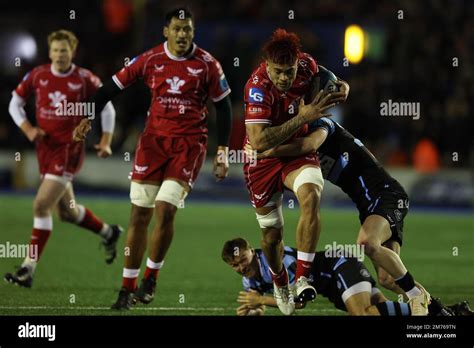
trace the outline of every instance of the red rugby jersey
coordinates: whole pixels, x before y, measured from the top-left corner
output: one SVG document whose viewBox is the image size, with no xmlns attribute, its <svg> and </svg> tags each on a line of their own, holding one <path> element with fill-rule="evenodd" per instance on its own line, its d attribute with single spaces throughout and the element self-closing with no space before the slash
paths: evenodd
<svg viewBox="0 0 474 348">
<path fill-rule="evenodd" d="M 214 102 L 220 101 L 231 92 L 220 64 L 211 54 L 193 44 L 191 52 L 187 56 L 181 57 L 174 56 L 168 49 L 166 41 L 133 59 L 129 64 L 113 76 L 114 81 L 121 90 L 133 83 L 138 79 L 142 78 L 151 91 L 151 100 L 146 124 L 145 132 L 158 135 L 178 136 L 207 133 L 207 111 L 206 102 L 209 97 Z"/>
</svg>

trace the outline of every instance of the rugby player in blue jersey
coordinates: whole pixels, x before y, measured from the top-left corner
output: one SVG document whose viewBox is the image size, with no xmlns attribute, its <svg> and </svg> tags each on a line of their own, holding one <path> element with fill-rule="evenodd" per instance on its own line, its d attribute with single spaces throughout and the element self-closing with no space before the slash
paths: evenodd
<svg viewBox="0 0 474 348">
<path fill-rule="evenodd" d="M 351 315 L 364 315 L 407 316 L 412 315 L 408 304 L 389 301 L 375 286 L 375 282 L 362 262 L 354 257 L 339 257 L 325 256 L 326 252 L 316 252 L 315 259 L 311 271 L 310 282 L 315 288 L 318 294 L 328 298 L 336 308 L 346 311 Z M 265 306 L 277 307 L 276 300 L 271 296 L 265 296 L 273 293 L 273 283 L 268 263 L 261 249 L 253 249 L 244 238 L 236 238 L 225 242 L 222 252 L 222 259 L 238 273 L 243 276 L 243 286 L 245 291 L 239 292 L 238 301 L 241 305 L 237 309 L 237 315 L 264 315 Z M 290 287 L 294 286 L 297 260 L 297 249 L 285 246 L 283 262 L 288 271 Z M 305 303 L 296 303 L 296 309 L 305 308 Z"/>
</svg>

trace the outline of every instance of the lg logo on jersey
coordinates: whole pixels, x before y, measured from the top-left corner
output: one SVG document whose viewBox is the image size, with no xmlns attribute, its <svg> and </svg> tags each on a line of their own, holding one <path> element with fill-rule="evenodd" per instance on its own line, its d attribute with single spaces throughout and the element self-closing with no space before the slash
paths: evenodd
<svg viewBox="0 0 474 348">
<path fill-rule="evenodd" d="M 250 88 L 249 93 L 249 97 L 250 101 L 255 102 L 262 102 L 263 100 L 263 92 L 261 89 L 257 88 Z"/>
</svg>

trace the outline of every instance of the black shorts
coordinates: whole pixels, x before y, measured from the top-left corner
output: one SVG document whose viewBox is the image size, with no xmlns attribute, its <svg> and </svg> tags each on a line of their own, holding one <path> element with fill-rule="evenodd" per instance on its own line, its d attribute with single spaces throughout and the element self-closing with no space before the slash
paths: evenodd
<svg viewBox="0 0 474 348">
<path fill-rule="evenodd" d="M 325 257 L 323 253 L 317 253 L 313 264 L 312 277 L 313 285 L 319 294 L 327 298 L 334 304 L 336 308 L 347 311 L 342 297 L 349 297 L 354 289 L 353 286 L 362 282 L 370 282 L 371 288 L 375 287 L 376 283 L 363 263 L 352 257 L 348 258 L 342 257 Z"/>
<path fill-rule="evenodd" d="M 365 201 L 363 205 L 358 205 L 360 223 L 362 225 L 367 217 L 371 215 L 378 215 L 383 217 L 389 222 L 392 235 L 389 240 L 397 241 L 401 247 L 403 240 L 403 233 L 404 219 L 408 212 L 409 206 L 409 200 L 407 195 L 403 188 L 397 183 L 392 185 L 389 189 L 379 191 L 371 196 L 375 197 L 369 206 Z"/>
</svg>

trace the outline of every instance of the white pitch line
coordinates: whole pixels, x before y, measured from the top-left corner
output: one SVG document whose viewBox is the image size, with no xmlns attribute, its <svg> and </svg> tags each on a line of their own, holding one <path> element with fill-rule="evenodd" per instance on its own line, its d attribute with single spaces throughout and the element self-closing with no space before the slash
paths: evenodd
<svg viewBox="0 0 474 348">
<path fill-rule="evenodd" d="M 63 306 L 18 306 L 17 307 L 11 306 L 0 306 L 0 310 L 4 309 L 9 310 L 100 310 L 98 311 L 106 310 L 110 310 L 110 307 L 95 307 L 91 306 L 87 307 Z M 144 311 L 227 311 L 235 311 L 235 308 L 211 307 L 135 307 L 131 310 L 139 311 L 143 310 Z M 312 312 L 316 313 L 321 312 L 331 312 L 335 313 L 340 311 L 332 309 L 321 309 L 319 310 L 310 310 L 312 311 L 305 310 L 305 312 Z"/>
</svg>

